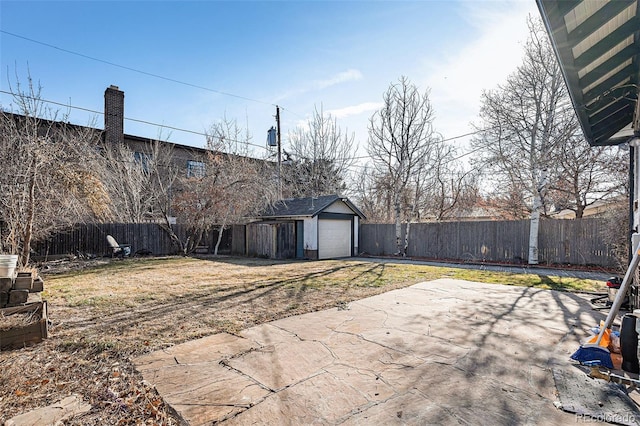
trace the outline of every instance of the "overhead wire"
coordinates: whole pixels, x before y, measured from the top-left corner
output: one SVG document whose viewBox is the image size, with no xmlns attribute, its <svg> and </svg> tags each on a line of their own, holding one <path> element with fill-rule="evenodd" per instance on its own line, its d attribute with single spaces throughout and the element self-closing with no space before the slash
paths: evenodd
<svg viewBox="0 0 640 426">
<path fill-rule="evenodd" d="M 281 105 L 252 98 L 195 84 L 149 72 L 116 63 L 77 52 L 24 36 L 4 30 L 0 29 L 0 33 L 8 35 L 64 52 L 70 54 L 116 67 L 145 75 L 183 85 L 199 89 L 256 103 L 277 107 L 294 115 L 301 118 L 307 117 Z"/>
<path fill-rule="evenodd" d="M 164 124 L 155 123 L 150 121 L 128 117 L 124 117 L 125 120 L 158 127 L 197 135 L 206 137 L 211 135 L 206 134 L 206 133 Z M 103 111 L 94 110 L 87 108 L 69 104 L 26 95 L 19 95 L 31 100 L 36 100 L 50 104 L 97 114 L 104 115 Z M 492 129 L 490 128 L 486 129 L 482 129 L 460 135 L 438 140 L 437 142 L 441 143 L 477 134 Z M 241 143 L 256 147 L 270 151 L 270 150 L 267 146 L 255 144 L 250 142 L 226 138 L 229 142 Z M 476 149 L 461 155 L 447 162 L 456 161 L 479 150 L 480 149 Z M 353 157 L 353 160 L 368 159 L 372 158 L 368 155 L 362 156 Z M 0 93 L 11 95 L 15 95 L 12 92 L 0 89 Z M 354 165 L 352 166 L 365 168 L 365 165 Z"/>
<path fill-rule="evenodd" d="M 497 126 L 489 127 L 485 129 L 481 129 L 471 132 L 455 136 L 434 141 L 434 143 L 442 143 L 454 140 L 463 138 L 468 136 L 472 136 L 496 128 Z M 363 159 L 369 159 L 372 157 L 368 155 L 364 156 L 353 157 L 354 160 Z M 474 152 L 477 152 L 477 149 L 470 152 L 455 158 L 457 159 L 462 158 L 467 155 L 469 155 Z"/>
<path fill-rule="evenodd" d="M 207 91 L 244 100 L 248 101 L 273 106 L 277 106 L 274 104 L 269 102 L 263 101 L 232 93 L 218 90 L 172 78 L 126 66 L 77 52 L 27 37 L 4 30 L 0 29 L 0 33 L 25 40 L 33 43 L 38 44 L 67 53 L 87 59 L 102 63 L 130 71 L 179 84 Z"/>
<path fill-rule="evenodd" d="M 24 36 L 0 29 L 0 33 L 5 34 L 70 54 L 116 67 L 145 75 L 183 85 L 219 94 L 244 100 L 278 107 L 299 117 L 304 117 L 285 107 L 251 98 L 194 84 L 127 66 L 119 64 L 77 52 Z M 125 120 L 159 127 L 168 129 L 207 137 L 206 133 L 196 131 L 163 124 L 155 123 L 146 120 L 124 117 Z M 63 103 L 41 99 L 37 99 L 47 103 L 103 115 L 103 112 Z M 438 140 L 436 143 L 441 143 L 469 136 L 483 132 L 485 130 L 479 130 L 448 138 Z M 266 146 L 258 145 L 243 141 L 228 139 L 230 141 L 244 144 L 269 150 Z M 352 158 L 355 160 L 371 158 L 369 156 L 361 156 Z M 457 157 L 453 160 L 459 159 L 478 150 L 475 150 Z M 7 94 L 13 93 L 1 90 L 0 92 Z"/>
<path fill-rule="evenodd" d="M 219 94 L 257 103 L 278 107 L 286 111 L 299 117 L 303 118 L 305 117 L 283 106 L 223 91 L 218 90 L 172 78 L 134 68 L 91 56 L 54 45 L 4 30 L 0 29 L 1 33 L 70 54 L 116 67 L 145 75 L 183 85 Z M 207 134 L 193 130 L 155 123 L 143 120 L 125 117 L 125 120 L 164 128 L 206 137 Z M 48 100 L 38 99 L 48 103 L 84 111 L 103 115 L 103 112 Z M 439 140 L 435 143 L 442 143 L 480 133 L 485 130 L 476 131 Z M 253 146 L 268 149 L 267 147 L 242 141 L 227 139 L 233 142 L 244 143 Z M 354 157 L 354 160 L 371 158 L 368 156 L 361 156 L 359 157 Z M 0 90 L 1 93 L 12 94 L 12 93 Z"/>
<path fill-rule="evenodd" d="M 160 128 L 173 130 L 197 135 L 206 137 L 211 136 L 206 133 L 188 129 L 181 128 L 169 125 L 150 122 L 146 120 L 124 117 L 124 120 L 160 127 Z M 104 115 L 104 111 L 99 111 L 64 103 L 44 99 L 23 94 L 22 97 L 32 100 L 35 100 L 54 105 L 62 106 L 66 108 L 75 109 L 97 114 Z M 266 146 L 255 144 L 245 141 L 225 138 L 227 141 L 246 144 L 252 146 L 269 150 Z M 0 93 L 14 95 L 14 93 L 0 89 Z"/>
</svg>

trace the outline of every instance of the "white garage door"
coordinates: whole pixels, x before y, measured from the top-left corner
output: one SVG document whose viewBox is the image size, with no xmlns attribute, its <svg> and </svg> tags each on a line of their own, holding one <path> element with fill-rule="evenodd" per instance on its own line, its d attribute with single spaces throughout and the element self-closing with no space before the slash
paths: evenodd
<svg viewBox="0 0 640 426">
<path fill-rule="evenodd" d="M 323 259 L 343 257 L 347 257 L 351 256 L 351 220 L 336 220 L 320 219 L 318 222 L 318 258 Z"/>
</svg>

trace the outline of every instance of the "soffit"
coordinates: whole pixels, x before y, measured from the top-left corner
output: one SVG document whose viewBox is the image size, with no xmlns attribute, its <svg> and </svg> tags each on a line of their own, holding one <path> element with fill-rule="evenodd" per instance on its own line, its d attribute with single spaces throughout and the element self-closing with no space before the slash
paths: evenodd
<svg viewBox="0 0 640 426">
<path fill-rule="evenodd" d="M 633 135 L 632 124 L 639 86 L 640 18 L 638 0 L 536 0 L 563 72 L 572 101 L 587 140 L 592 145 L 612 145 L 624 142 Z"/>
</svg>

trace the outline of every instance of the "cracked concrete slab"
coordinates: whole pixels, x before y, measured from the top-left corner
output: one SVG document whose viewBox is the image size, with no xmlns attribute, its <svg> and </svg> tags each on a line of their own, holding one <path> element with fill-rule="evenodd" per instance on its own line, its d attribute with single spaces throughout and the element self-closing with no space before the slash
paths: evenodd
<svg viewBox="0 0 640 426">
<path fill-rule="evenodd" d="M 559 424 L 575 423 L 575 416 L 555 408 L 556 392 L 550 367 L 567 364 L 571 349 L 577 348 L 586 331 L 604 317 L 578 295 L 527 288 L 440 279 L 353 302 L 344 307 L 286 318 L 242 331 L 238 337 L 221 333 L 143 356 L 133 361 L 146 380 L 154 384 L 164 399 L 188 424 L 197 425 L 225 422 L 234 424 Z"/>
<path fill-rule="evenodd" d="M 188 420 L 190 424 L 206 424 L 223 418 L 230 417 L 251 407 L 271 393 L 253 379 L 227 368 L 219 363 L 206 363 L 193 365 L 178 365 L 162 369 L 156 372 L 149 378 L 163 397 L 181 417 Z"/>
<path fill-rule="evenodd" d="M 147 370 L 152 371 L 156 371 L 164 367 L 168 367 L 183 364 L 194 364 L 211 362 L 216 363 L 239 352 L 247 351 L 251 349 L 260 347 L 260 344 L 251 339 L 245 339 L 225 333 L 218 334 L 187 342 L 180 345 L 171 347 L 136 358 L 136 368 L 141 372 Z"/>
<path fill-rule="evenodd" d="M 336 424 L 342 419 L 347 418 L 361 407 L 367 407 L 371 402 L 356 388 L 347 382 L 325 371 L 294 386 L 272 395 L 260 404 L 260 410 L 246 410 L 228 423 L 241 425 L 250 424 L 286 424 L 297 425 L 320 424 Z M 326 391 L 332 388 L 332 392 Z"/>
<path fill-rule="evenodd" d="M 302 341 L 293 338 L 288 342 L 283 342 L 261 348 L 238 357 L 233 357 L 228 361 L 228 365 L 235 369 L 252 378 L 265 387 L 274 391 L 281 390 L 320 373 L 324 367 L 329 365 L 336 360 L 331 353 L 322 343 L 313 341 Z"/>
</svg>

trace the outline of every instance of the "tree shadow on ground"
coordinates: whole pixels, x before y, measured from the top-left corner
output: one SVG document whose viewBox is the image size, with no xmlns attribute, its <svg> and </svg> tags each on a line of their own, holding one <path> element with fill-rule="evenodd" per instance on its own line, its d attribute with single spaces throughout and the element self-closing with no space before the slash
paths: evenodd
<svg viewBox="0 0 640 426">
<path fill-rule="evenodd" d="M 76 350 L 80 344 L 101 349 L 115 348 L 126 353 L 136 353 L 145 352 L 206 335 L 224 331 L 233 333 L 250 326 L 301 312 L 292 312 L 292 306 L 301 306 L 304 311 L 312 311 L 335 306 L 335 297 L 323 297 L 323 289 L 331 287 L 316 284 L 321 280 L 337 273 L 356 268 L 362 268 L 362 264 L 338 263 L 334 266 L 317 271 L 300 268 L 298 273 L 288 275 L 286 279 L 268 278 L 226 286 L 216 286 L 196 287 L 187 294 L 160 301 L 148 300 L 133 308 L 125 306 L 108 311 L 84 307 L 85 318 L 67 319 L 54 334 L 58 334 L 62 340 L 60 348 L 64 350 Z M 360 272 L 350 280 L 333 286 L 331 293 L 348 299 L 354 281 L 372 273 L 375 280 L 384 273 L 384 265 L 373 265 Z M 228 259 L 228 263 L 247 266 L 243 259 Z M 264 267 L 266 262 L 260 262 Z"/>
</svg>

